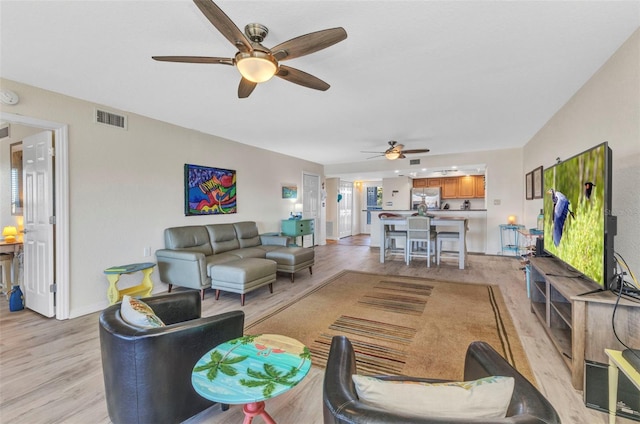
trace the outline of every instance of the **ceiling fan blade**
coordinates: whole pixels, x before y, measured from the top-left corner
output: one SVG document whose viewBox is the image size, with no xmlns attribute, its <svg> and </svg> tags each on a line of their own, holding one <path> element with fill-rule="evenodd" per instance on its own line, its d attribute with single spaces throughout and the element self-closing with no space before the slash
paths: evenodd
<svg viewBox="0 0 640 424">
<path fill-rule="evenodd" d="M 286 66 L 280 65 L 279 69 L 276 75 L 281 78 L 293 83 L 306 87 L 322 91 L 329 89 L 330 85 L 316 77 L 300 70 Z"/>
<path fill-rule="evenodd" d="M 361 151 L 361 153 L 376 153 L 382 155 L 386 152 L 372 151 Z"/>
<path fill-rule="evenodd" d="M 238 97 L 241 98 L 247 98 L 253 91 L 257 85 L 257 83 L 252 82 L 244 78 L 242 78 L 239 85 L 238 90 Z"/>
<path fill-rule="evenodd" d="M 430 149 L 411 149 L 409 150 L 403 150 L 402 153 L 407 154 L 413 154 L 422 153 L 426 153 L 430 151 Z"/>
<path fill-rule="evenodd" d="M 347 33 L 341 26 L 336 28 L 328 29 L 303 35 L 284 42 L 276 46 L 271 49 L 273 56 L 279 61 L 287 60 L 313 53 L 331 46 L 347 38 Z"/>
<path fill-rule="evenodd" d="M 221 64 L 234 65 L 232 58 L 209 57 L 195 56 L 152 56 L 152 59 L 159 61 L 172 62 L 196 63 L 209 64 Z"/>
<path fill-rule="evenodd" d="M 221 9 L 211 0 L 193 0 L 196 5 L 205 16 L 223 36 L 233 44 L 236 48 L 242 52 L 251 52 L 253 49 L 251 43 L 245 35 Z"/>
<path fill-rule="evenodd" d="M 370 159 L 371 159 L 384 156 L 384 154 L 380 154 L 378 155 L 366 158 L 367 160 Z"/>
</svg>

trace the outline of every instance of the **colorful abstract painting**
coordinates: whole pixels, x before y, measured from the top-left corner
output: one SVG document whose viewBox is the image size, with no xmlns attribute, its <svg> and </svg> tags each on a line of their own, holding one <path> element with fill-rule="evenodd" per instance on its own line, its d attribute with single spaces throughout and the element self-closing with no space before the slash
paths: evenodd
<svg viewBox="0 0 640 424">
<path fill-rule="evenodd" d="M 220 214 L 228 214 L 237 212 L 236 190 L 236 171 L 232 170 L 186 164 L 184 168 L 185 202 L 185 216 Z"/>
</svg>

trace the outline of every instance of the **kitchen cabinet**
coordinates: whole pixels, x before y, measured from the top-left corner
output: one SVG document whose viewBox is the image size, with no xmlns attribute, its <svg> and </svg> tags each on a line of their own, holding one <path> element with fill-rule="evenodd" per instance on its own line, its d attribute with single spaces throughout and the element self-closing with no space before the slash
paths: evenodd
<svg viewBox="0 0 640 424">
<path fill-rule="evenodd" d="M 427 184 L 427 182 L 431 179 L 424 178 L 420 178 L 418 179 L 414 179 L 413 182 L 413 187 L 416 188 L 421 188 L 429 186 Z"/>
<path fill-rule="evenodd" d="M 474 176 L 464 176 L 462 177 L 458 177 L 458 190 L 457 197 L 462 198 L 471 198 L 475 197 L 475 190 L 476 182 Z"/>
<path fill-rule="evenodd" d="M 475 177 L 475 196 L 473 197 L 480 198 L 484 198 L 485 196 L 485 177 L 481 175 Z"/>
<path fill-rule="evenodd" d="M 453 177 L 449 178 L 442 178 L 442 185 L 441 196 L 443 199 L 452 198 L 458 198 L 458 177 Z"/>
<path fill-rule="evenodd" d="M 483 175 L 473 175 L 469 176 L 434 178 L 419 178 L 413 179 L 413 188 L 437 187 L 441 187 L 441 197 L 444 199 L 451 199 L 460 198 L 464 199 L 481 198 L 485 198 L 485 181 Z"/>
</svg>

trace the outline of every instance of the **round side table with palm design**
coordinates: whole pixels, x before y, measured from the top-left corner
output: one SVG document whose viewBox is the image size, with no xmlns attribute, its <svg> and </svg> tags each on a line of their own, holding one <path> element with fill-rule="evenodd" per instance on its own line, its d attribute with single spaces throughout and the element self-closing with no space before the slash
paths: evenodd
<svg viewBox="0 0 640 424">
<path fill-rule="evenodd" d="M 311 358 L 308 347 L 296 340 L 282 335 L 265 334 L 261 335 L 248 335 L 220 344 L 203 356 L 194 367 L 192 375 L 192 383 L 196 392 L 205 398 L 223 404 L 242 404 L 245 415 L 244 424 L 252 423 L 253 417 L 260 415 L 267 424 L 275 424 L 274 420 L 265 410 L 265 400 L 275 397 L 289 390 L 299 383 L 307 374 L 311 366 Z"/>
</svg>

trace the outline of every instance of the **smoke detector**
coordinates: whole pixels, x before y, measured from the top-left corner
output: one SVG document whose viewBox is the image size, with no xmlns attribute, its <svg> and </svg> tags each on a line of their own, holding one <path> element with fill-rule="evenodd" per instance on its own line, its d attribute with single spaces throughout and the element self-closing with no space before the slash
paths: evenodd
<svg viewBox="0 0 640 424">
<path fill-rule="evenodd" d="M 14 92 L 10 90 L 6 89 L 2 89 L 1 91 L 0 89 L 0 102 L 7 105 L 14 105 L 18 103 L 19 101 L 19 96 Z"/>
</svg>

